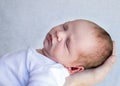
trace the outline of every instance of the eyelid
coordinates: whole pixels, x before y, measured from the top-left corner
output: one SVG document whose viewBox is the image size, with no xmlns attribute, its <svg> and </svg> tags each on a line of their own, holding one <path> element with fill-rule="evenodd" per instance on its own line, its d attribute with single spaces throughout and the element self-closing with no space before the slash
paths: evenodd
<svg viewBox="0 0 120 86">
<path fill-rule="evenodd" d="M 66 42 L 66 46 L 69 51 L 69 39 L 67 39 Z"/>
<path fill-rule="evenodd" d="M 66 45 L 68 49 L 68 40 L 66 40 Z"/>
</svg>

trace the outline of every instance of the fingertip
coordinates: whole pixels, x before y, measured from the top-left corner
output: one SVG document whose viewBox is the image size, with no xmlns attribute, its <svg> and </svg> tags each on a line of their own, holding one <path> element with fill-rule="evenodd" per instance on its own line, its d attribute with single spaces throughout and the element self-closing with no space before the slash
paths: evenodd
<svg viewBox="0 0 120 86">
<path fill-rule="evenodd" d="M 112 55 L 110 58 L 110 62 L 113 63 L 115 63 L 116 57 L 115 59 L 115 55 Z"/>
</svg>

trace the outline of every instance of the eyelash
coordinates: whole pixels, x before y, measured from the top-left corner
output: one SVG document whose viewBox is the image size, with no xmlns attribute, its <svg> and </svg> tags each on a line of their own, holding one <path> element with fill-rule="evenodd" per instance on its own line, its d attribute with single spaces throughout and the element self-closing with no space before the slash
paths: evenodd
<svg viewBox="0 0 120 86">
<path fill-rule="evenodd" d="M 69 40 L 67 38 L 66 43 L 67 48 L 68 48 L 68 44 Z"/>
</svg>

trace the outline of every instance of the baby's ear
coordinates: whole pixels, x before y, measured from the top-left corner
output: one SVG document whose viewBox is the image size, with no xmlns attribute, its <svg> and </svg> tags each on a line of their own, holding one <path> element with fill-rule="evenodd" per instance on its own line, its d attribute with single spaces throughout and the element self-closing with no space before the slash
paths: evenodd
<svg viewBox="0 0 120 86">
<path fill-rule="evenodd" d="M 85 69 L 84 68 L 83 66 L 80 66 L 76 67 L 66 67 L 70 73 L 71 74 L 78 73 L 76 72 L 81 72 Z"/>
</svg>

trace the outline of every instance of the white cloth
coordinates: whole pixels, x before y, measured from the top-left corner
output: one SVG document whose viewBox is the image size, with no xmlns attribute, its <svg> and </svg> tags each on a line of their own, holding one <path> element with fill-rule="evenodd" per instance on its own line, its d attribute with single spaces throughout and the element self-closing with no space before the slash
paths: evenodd
<svg viewBox="0 0 120 86">
<path fill-rule="evenodd" d="M 66 77 L 70 75 L 69 74 L 66 68 L 64 68 L 64 66 L 60 64 L 55 62 L 48 58 L 36 52 L 36 50 L 32 48 L 29 48 L 29 49 L 17 52 L 13 54 L 9 54 L 5 55 L 4 56 L 0 58 L 0 86 L 63 86 Z"/>
</svg>

